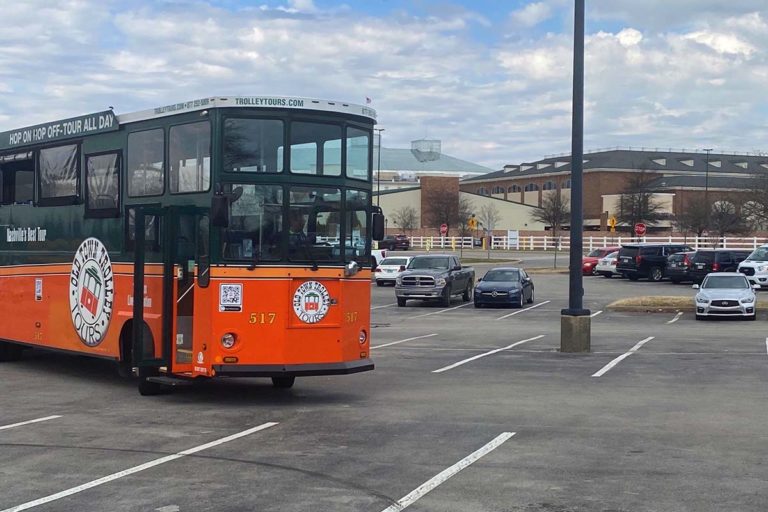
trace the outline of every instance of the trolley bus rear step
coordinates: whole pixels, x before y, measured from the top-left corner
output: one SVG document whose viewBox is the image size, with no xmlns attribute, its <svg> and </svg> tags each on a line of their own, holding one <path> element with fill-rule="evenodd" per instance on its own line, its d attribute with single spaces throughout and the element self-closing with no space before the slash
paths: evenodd
<svg viewBox="0 0 768 512">
<path fill-rule="evenodd" d="M 155 383 L 174 387 L 179 386 L 188 386 L 193 384 L 193 380 L 164 376 L 151 376 L 146 378 L 147 381 Z"/>
</svg>

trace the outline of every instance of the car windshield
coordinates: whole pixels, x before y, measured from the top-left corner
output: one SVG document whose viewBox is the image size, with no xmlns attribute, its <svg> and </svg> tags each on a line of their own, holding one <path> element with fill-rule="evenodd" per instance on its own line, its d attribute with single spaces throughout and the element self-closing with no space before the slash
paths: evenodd
<svg viewBox="0 0 768 512">
<path fill-rule="evenodd" d="M 387 258 L 383 260 L 382 261 L 380 265 L 385 265 L 402 266 L 407 264 L 407 259 L 405 258 Z"/>
<path fill-rule="evenodd" d="M 421 257 L 412 260 L 408 268 L 411 269 L 432 269 L 447 270 L 449 267 L 449 257 Z"/>
<path fill-rule="evenodd" d="M 519 272 L 516 270 L 491 270 L 486 273 L 483 279 L 484 281 L 495 282 L 514 282 L 519 281 Z"/>
<path fill-rule="evenodd" d="M 768 247 L 760 247 L 753 251 L 746 259 L 753 261 L 768 261 Z"/>
<path fill-rule="evenodd" d="M 701 287 L 705 289 L 745 289 L 750 288 L 749 283 L 745 277 L 741 276 L 708 276 Z"/>
</svg>

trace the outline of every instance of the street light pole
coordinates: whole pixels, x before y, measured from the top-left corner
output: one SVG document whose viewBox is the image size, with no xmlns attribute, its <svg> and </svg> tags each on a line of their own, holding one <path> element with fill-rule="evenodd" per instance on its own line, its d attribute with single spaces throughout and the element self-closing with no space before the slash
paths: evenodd
<svg viewBox="0 0 768 512">
<path fill-rule="evenodd" d="M 707 233 L 709 229 L 709 224 L 711 209 L 708 199 L 708 191 L 709 181 L 708 177 L 709 171 L 709 158 L 712 148 L 706 148 L 702 150 L 706 151 L 705 170 L 705 194 L 704 199 L 706 210 L 706 218 L 705 216 L 706 223 Z"/>
<path fill-rule="evenodd" d="M 380 206 L 380 178 L 381 162 L 382 142 L 381 144 L 382 136 L 382 132 L 386 129 L 382 128 L 377 128 L 373 130 L 378 132 L 378 153 L 377 176 L 377 206 Z"/>
<path fill-rule="evenodd" d="M 585 31 L 584 27 L 585 11 L 585 0 L 575 0 L 574 23 L 572 122 L 571 183 L 570 253 L 569 258 L 569 308 L 561 310 L 561 352 L 590 352 L 591 334 L 590 311 L 583 307 L 582 251 L 583 247 L 583 140 L 584 100 L 584 47 Z"/>
</svg>

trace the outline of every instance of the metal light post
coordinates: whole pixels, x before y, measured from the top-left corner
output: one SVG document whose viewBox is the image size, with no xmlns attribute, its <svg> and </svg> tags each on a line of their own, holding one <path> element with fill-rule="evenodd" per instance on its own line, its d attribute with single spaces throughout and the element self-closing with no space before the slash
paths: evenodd
<svg viewBox="0 0 768 512">
<path fill-rule="evenodd" d="M 572 140 L 571 163 L 571 206 L 569 272 L 569 308 L 561 311 L 561 352 L 590 352 L 591 334 L 590 311 L 583 308 L 583 287 L 582 264 L 583 238 L 583 124 L 584 102 L 584 34 L 585 0 L 575 0 L 574 25 L 573 86 Z"/>
<path fill-rule="evenodd" d="M 708 199 L 708 189 L 709 181 L 708 177 L 709 171 L 709 158 L 712 148 L 706 148 L 702 150 L 706 152 L 705 167 L 705 194 L 704 199 L 706 211 L 705 223 L 708 235 L 711 210 Z"/>
<path fill-rule="evenodd" d="M 382 141 L 381 143 L 382 137 L 382 132 L 386 129 L 382 128 L 377 128 L 373 130 L 378 132 L 378 153 L 377 176 L 377 206 L 380 206 L 380 177 L 381 163 Z"/>
</svg>

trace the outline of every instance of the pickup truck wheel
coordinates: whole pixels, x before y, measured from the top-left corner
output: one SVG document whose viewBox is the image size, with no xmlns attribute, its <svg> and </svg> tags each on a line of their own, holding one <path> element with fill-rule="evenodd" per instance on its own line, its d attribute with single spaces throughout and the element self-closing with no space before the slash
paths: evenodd
<svg viewBox="0 0 768 512">
<path fill-rule="evenodd" d="M 383 286 L 383 282 L 379 280 L 377 280 L 376 283 L 376 285 L 380 287 Z"/>
<path fill-rule="evenodd" d="M 663 271 L 661 267 L 655 266 L 649 270 L 648 278 L 650 281 L 657 282 L 661 281 L 663 277 Z"/>
<path fill-rule="evenodd" d="M 443 291 L 443 296 L 441 297 L 440 304 L 445 307 L 449 307 L 451 303 L 451 296 L 450 289 L 448 285 L 447 284 L 444 293 Z"/>
<path fill-rule="evenodd" d="M 398 307 L 405 307 L 406 305 L 406 299 L 404 298 L 397 298 L 397 303 Z"/>
<path fill-rule="evenodd" d="M 23 348 L 21 346 L 5 342 L 0 342 L 0 362 L 7 362 L 19 360 L 21 357 Z"/>
<path fill-rule="evenodd" d="M 473 283 L 470 281 L 467 286 L 462 296 L 462 300 L 467 303 L 471 298 L 471 291 L 473 288 Z"/>
</svg>

